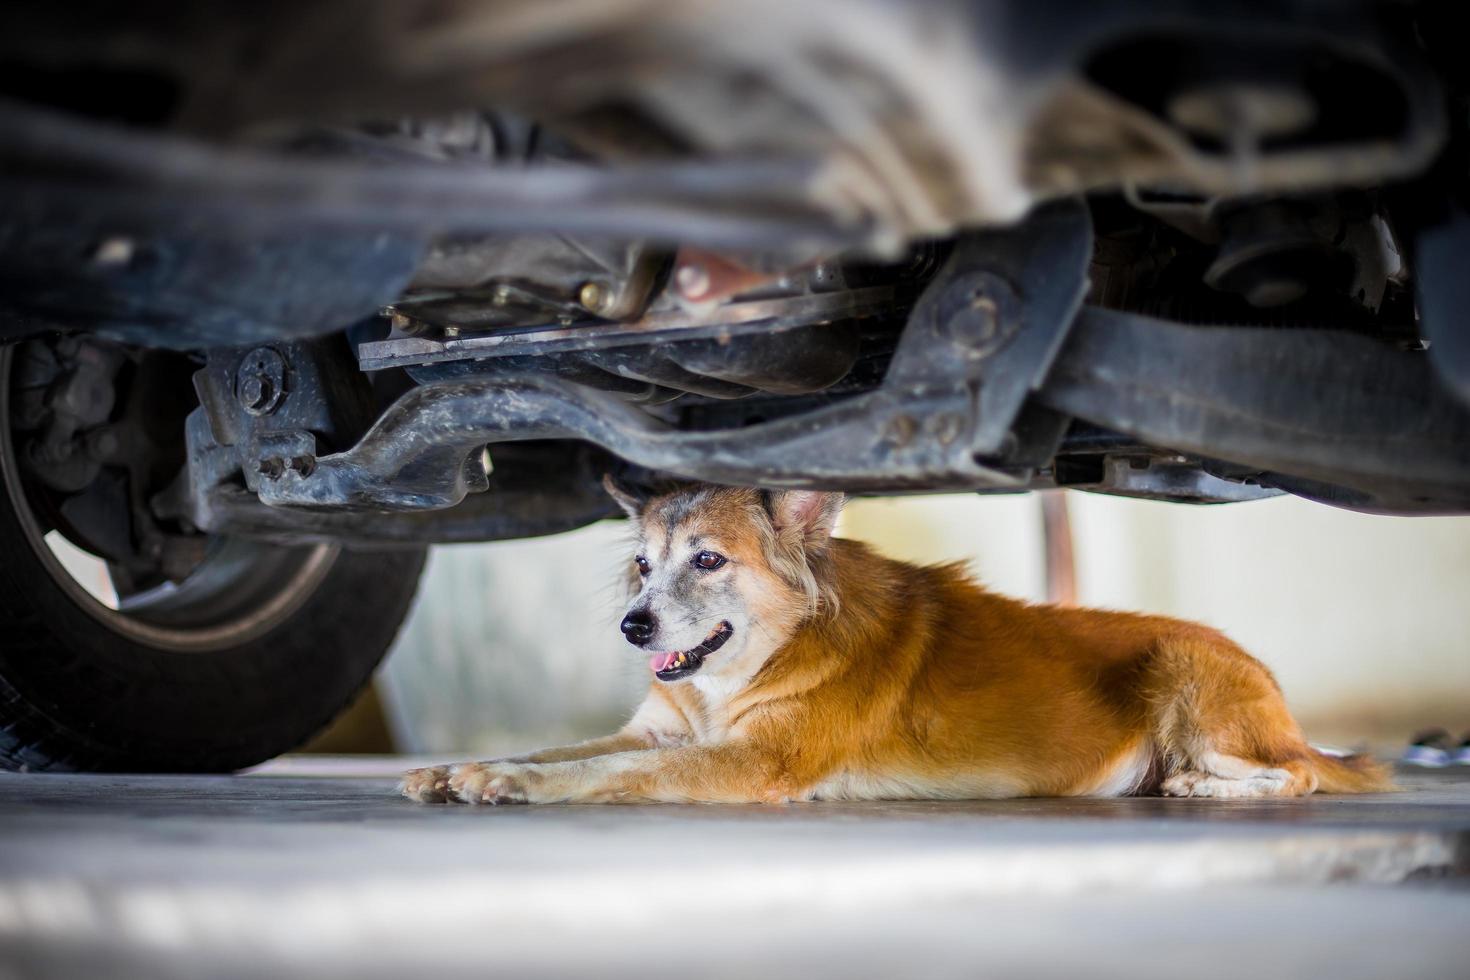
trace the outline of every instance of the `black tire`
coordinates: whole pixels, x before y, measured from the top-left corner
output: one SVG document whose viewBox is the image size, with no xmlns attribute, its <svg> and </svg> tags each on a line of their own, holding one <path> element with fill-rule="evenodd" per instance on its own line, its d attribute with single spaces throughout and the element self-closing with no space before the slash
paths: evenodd
<svg viewBox="0 0 1470 980">
<path fill-rule="evenodd" d="M 323 545 L 287 547 L 235 539 L 209 539 L 202 558 L 184 580 L 150 592 L 129 594 L 128 604 L 104 604 L 72 577 L 45 536 L 56 525 L 20 466 L 9 423 L 10 351 L 0 349 L 0 769 L 219 772 L 251 766 L 303 743 L 350 703 L 386 652 L 410 608 L 424 561 L 424 549 L 360 553 Z"/>
<path fill-rule="evenodd" d="M 394 638 L 411 605 L 424 560 L 423 551 L 381 553 L 339 551 L 309 596 L 273 629 L 244 643 L 207 650 L 169 650 L 120 634 L 80 606 L 35 553 L 11 507 L 0 507 L 0 766 L 11 769 L 194 772 L 229 771 L 256 764 L 301 744 L 338 714 L 363 687 Z"/>
<path fill-rule="evenodd" d="M 410 607 L 423 563 L 423 552 L 337 554 L 330 570 L 301 605 L 274 629 L 243 644 L 205 651 L 164 650 L 119 634 L 82 610 L 32 557 L 27 542 L 16 535 L 17 523 L 8 509 L 0 517 L 0 638 L 0 768 L 34 770 L 222 772 L 253 765 L 303 743 L 350 703 L 386 652 Z"/>
</svg>

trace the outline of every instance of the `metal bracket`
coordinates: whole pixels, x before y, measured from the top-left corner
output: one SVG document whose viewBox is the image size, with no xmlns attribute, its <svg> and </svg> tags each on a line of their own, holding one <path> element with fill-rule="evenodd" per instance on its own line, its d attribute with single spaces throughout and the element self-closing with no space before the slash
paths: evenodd
<svg viewBox="0 0 1470 980">
<path fill-rule="evenodd" d="M 898 347 L 884 387 L 904 391 L 932 390 L 937 387 L 963 392 L 975 402 L 965 444 L 982 457 L 999 453 L 1028 395 L 1042 384 L 1085 297 L 1092 244 L 1091 215 L 1081 200 L 1066 200 L 1039 210 L 1019 226 L 963 238 L 917 304 Z"/>
<path fill-rule="evenodd" d="M 518 374 L 424 385 L 403 395 L 351 450 L 320 458 L 308 473 L 289 466 L 254 484 L 263 502 L 283 507 L 365 507 L 404 510 L 450 507 L 485 484 L 480 452 L 486 444 L 533 439 L 580 439 L 596 444 L 637 465 L 693 479 L 774 487 L 820 487 L 853 490 L 1020 488 L 1025 477 L 979 461 L 977 455 L 998 450 L 1029 392 L 1042 379 L 1081 300 L 1090 245 L 1089 215 L 1078 201 L 1047 208 L 1016 228 L 976 235 L 965 243 L 920 300 L 881 388 L 815 410 L 737 429 L 681 431 L 616 397 L 559 379 Z M 562 339 L 576 343 L 574 330 Z"/>
<path fill-rule="evenodd" d="M 1360 335 L 1317 329 L 1184 326 L 1129 313 L 1089 308 L 1082 313 L 1039 398 L 1055 409 L 1153 445 L 1239 464 L 1262 474 L 1259 481 L 1320 498 L 1321 492 L 1298 491 L 1308 480 L 1334 492 L 1333 503 L 1370 510 L 1458 512 L 1470 504 L 1470 412 L 1437 378 L 1424 352 L 1402 351 Z"/>
</svg>

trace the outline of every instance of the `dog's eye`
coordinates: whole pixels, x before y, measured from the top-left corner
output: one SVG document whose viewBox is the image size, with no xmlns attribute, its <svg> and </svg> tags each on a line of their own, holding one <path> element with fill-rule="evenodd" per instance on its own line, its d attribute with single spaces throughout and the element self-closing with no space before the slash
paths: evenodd
<svg viewBox="0 0 1470 980">
<path fill-rule="evenodd" d="M 711 570 L 716 569 L 725 564 L 727 559 L 723 556 L 709 551 L 702 551 L 693 556 L 692 563 L 697 567 L 706 570 Z"/>
<path fill-rule="evenodd" d="M 640 575 L 646 576 L 651 570 L 651 565 L 646 557 L 640 555 L 634 559 Z"/>
</svg>

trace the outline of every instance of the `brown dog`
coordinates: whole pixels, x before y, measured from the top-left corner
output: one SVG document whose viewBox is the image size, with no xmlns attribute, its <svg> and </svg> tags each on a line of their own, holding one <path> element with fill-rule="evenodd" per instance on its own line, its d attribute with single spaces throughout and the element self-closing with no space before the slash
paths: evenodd
<svg viewBox="0 0 1470 980">
<path fill-rule="evenodd" d="M 617 735 L 513 759 L 415 770 L 404 779 L 403 792 L 413 800 L 481 802 L 747 801 L 1108 796 L 1155 793 L 1178 796 L 1245 797 L 1390 790 L 1384 771 L 1363 758 L 1332 758 L 1308 747 L 1270 672 L 1220 633 L 1196 624 L 1161 617 L 1030 605 L 984 591 L 953 565 L 920 567 L 883 558 L 858 543 L 830 537 L 842 502 L 841 494 L 702 487 L 640 503 L 608 484 L 637 526 L 640 545 L 635 564 L 643 582 L 621 627 L 629 641 L 649 652 L 654 679 L 649 696 Z"/>
</svg>

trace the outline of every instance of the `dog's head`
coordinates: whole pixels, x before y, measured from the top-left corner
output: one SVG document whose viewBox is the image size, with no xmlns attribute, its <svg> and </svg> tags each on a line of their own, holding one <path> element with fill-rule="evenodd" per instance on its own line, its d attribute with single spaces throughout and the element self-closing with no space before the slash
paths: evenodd
<svg viewBox="0 0 1470 980">
<path fill-rule="evenodd" d="M 642 502 L 608 480 L 604 485 L 633 521 L 638 540 L 633 561 L 639 587 L 620 626 L 628 641 L 650 652 L 650 667 L 661 682 L 676 682 L 700 672 L 750 676 L 809 617 L 834 610 L 836 600 L 827 590 L 828 543 L 842 504 L 842 494 L 812 491 L 774 491 L 708 486 L 686 489 Z"/>
</svg>

